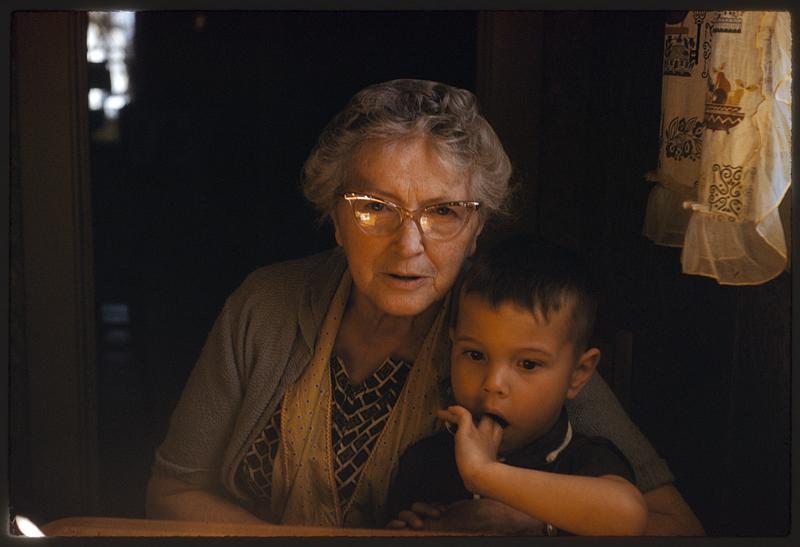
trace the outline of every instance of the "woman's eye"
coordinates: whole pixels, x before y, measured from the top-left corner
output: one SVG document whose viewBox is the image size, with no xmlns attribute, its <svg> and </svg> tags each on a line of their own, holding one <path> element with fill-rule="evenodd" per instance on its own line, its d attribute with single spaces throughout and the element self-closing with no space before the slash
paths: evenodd
<svg viewBox="0 0 800 547">
<path fill-rule="evenodd" d="M 438 216 L 448 216 L 454 214 L 454 212 L 450 207 L 446 206 L 439 206 L 434 209 L 434 213 Z"/>
<path fill-rule="evenodd" d="M 375 212 L 380 212 L 384 210 L 386 206 L 382 203 L 373 201 L 368 203 L 367 207 L 370 211 Z"/>
<path fill-rule="evenodd" d="M 522 360 L 519 364 L 523 369 L 528 370 L 532 370 L 536 368 L 536 367 L 540 365 L 541 364 L 535 361 L 526 360 Z"/>
<path fill-rule="evenodd" d="M 484 359 L 484 354 L 481 352 L 472 350 L 467 350 L 465 353 L 471 360 L 475 361 L 479 361 Z"/>
</svg>

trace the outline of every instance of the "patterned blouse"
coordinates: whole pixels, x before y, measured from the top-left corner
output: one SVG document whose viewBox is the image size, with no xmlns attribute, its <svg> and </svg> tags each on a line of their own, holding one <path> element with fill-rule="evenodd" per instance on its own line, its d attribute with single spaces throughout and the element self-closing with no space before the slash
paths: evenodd
<svg viewBox="0 0 800 547">
<path fill-rule="evenodd" d="M 412 365 L 410 361 L 387 359 L 373 374 L 358 385 L 351 384 L 341 358 L 332 356 L 330 364 L 332 392 L 332 439 L 334 459 L 334 472 L 341 508 L 346 507 L 354 491 L 364 466 L 377 441 L 399 396 Z M 272 468 L 278 449 L 280 438 L 280 419 L 281 403 L 276 410 L 262 432 L 256 437 L 237 470 L 236 483 L 256 500 L 269 500 L 271 495 Z"/>
</svg>

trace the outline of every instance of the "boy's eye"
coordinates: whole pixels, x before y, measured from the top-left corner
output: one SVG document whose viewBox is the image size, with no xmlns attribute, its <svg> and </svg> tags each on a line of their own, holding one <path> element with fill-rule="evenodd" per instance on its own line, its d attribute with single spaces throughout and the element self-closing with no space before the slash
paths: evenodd
<svg viewBox="0 0 800 547">
<path fill-rule="evenodd" d="M 528 370 L 532 370 L 541 364 L 539 362 L 528 360 L 522 360 L 519 364 L 523 369 Z"/>
<path fill-rule="evenodd" d="M 473 350 L 469 350 L 465 351 L 465 353 L 471 360 L 475 361 L 479 361 L 484 359 L 484 355 L 482 352 Z"/>
</svg>

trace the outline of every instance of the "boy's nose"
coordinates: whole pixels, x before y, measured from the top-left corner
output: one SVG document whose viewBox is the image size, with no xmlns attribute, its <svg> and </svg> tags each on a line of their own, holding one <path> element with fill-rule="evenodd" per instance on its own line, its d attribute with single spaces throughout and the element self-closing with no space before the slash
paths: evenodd
<svg viewBox="0 0 800 547">
<path fill-rule="evenodd" d="M 490 363 L 484 378 L 483 389 L 485 392 L 492 393 L 503 396 L 507 395 L 508 391 L 508 387 L 505 378 L 505 370 L 503 366 Z"/>
</svg>

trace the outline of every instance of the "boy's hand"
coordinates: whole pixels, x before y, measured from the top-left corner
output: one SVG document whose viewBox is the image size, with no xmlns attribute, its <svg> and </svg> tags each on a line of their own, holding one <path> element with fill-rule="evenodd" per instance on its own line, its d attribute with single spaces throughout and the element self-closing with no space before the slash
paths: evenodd
<svg viewBox="0 0 800 547">
<path fill-rule="evenodd" d="M 430 529 L 430 520 L 439 518 L 445 509 L 445 505 L 440 503 L 434 503 L 414 502 L 409 510 L 404 510 L 399 513 L 397 517 L 388 523 L 386 527 L 389 529 L 411 529 L 415 530 Z"/>
<path fill-rule="evenodd" d="M 474 422 L 471 414 L 465 407 L 454 405 L 438 412 L 438 416 L 449 423 L 457 424 L 458 428 L 455 434 L 455 452 L 457 467 L 467 489 L 476 494 L 474 479 L 483 467 L 497 461 L 497 452 L 502 439 L 503 429 L 496 421 L 487 416 L 482 416 L 477 426 Z"/>
</svg>

